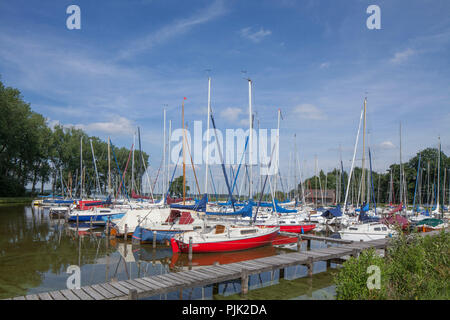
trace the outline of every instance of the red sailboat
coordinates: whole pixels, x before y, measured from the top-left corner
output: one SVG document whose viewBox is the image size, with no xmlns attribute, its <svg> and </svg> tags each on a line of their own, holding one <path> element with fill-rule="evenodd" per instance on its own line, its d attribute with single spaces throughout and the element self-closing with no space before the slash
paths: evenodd
<svg viewBox="0 0 450 320">
<path fill-rule="evenodd" d="M 193 253 L 210 252 L 226 252 L 244 250 L 264 246 L 272 243 L 272 240 L 275 239 L 279 231 L 279 227 L 271 228 L 261 228 L 254 226 L 237 226 L 218 224 L 208 230 L 187 232 L 177 235 L 171 239 L 172 252 L 189 252 L 189 244 L 191 240 Z"/>
</svg>

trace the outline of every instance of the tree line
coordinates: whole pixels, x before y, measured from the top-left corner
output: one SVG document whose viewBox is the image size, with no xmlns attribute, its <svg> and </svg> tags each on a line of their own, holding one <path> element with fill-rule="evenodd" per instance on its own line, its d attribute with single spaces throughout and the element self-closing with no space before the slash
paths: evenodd
<svg viewBox="0 0 450 320">
<path fill-rule="evenodd" d="M 26 194 L 26 187 L 31 185 L 31 194 L 43 193 L 45 183 L 51 183 L 53 193 L 63 194 L 67 196 L 79 196 L 82 189 L 84 195 L 88 196 L 108 193 L 108 142 L 94 136 L 90 136 L 81 129 L 59 125 L 51 127 L 47 124 L 47 119 L 42 115 L 33 111 L 28 103 L 24 101 L 18 89 L 6 87 L 0 80 L 0 197 L 22 196 Z M 130 193 L 132 184 L 131 161 L 129 161 L 130 149 L 123 147 L 119 148 L 111 144 L 110 150 L 111 186 L 112 192 L 117 192 L 120 187 L 125 193 Z M 134 190 L 140 192 L 142 185 L 142 180 L 136 177 L 142 177 L 148 164 L 149 154 L 135 150 Z M 123 178 L 123 174 L 128 161 L 128 170 Z M 81 152 L 83 161 L 82 170 L 80 164 L 80 158 Z M 91 142 L 95 157 L 95 166 L 91 146 Z M 98 176 L 98 180 L 95 170 L 96 165 Z"/>
<path fill-rule="evenodd" d="M 438 172 L 439 170 L 439 201 L 441 205 L 448 204 L 449 199 L 450 169 L 450 159 L 441 150 L 440 157 L 440 168 L 438 169 L 438 156 L 439 152 L 438 148 L 427 148 L 420 151 L 412 158 L 401 165 L 402 171 L 399 163 L 391 164 L 386 172 L 382 173 L 370 171 L 370 168 L 365 167 L 365 199 L 361 199 L 361 187 L 362 167 L 355 167 L 353 172 L 348 194 L 348 203 L 360 203 L 367 200 L 367 193 L 369 193 L 370 202 L 399 204 L 401 202 L 411 205 L 415 202 L 416 205 L 431 204 L 436 204 L 438 196 Z M 349 173 L 338 169 L 334 169 L 326 174 L 321 170 L 319 174 L 305 180 L 303 184 L 306 193 L 309 193 L 311 189 L 333 190 L 337 190 L 336 198 L 338 203 L 344 203 Z M 299 195 L 300 201 L 302 196 L 302 184 L 298 184 L 298 189 L 294 192 Z M 295 190 L 291 190 L 292 195 Z M 403 183 L 399 184 L 402 179 Z"/>
</svg>

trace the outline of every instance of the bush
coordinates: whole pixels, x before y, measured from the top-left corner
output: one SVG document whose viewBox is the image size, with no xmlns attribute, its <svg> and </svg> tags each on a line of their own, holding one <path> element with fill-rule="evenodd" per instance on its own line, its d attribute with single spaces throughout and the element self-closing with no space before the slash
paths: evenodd
<svg viewBox="0 0 450 320">
<path fill-rule="evenodd" d="M 402 234 L 393 239 L 386 258 L 382 258 L 376 255 L 375 250 L 363 251 L 358 259 L 352 258 L 343 264 L 342 268 L 335 278 L 337 299 L 349 300 L 362 299 L 391 299 L 395 300 L 432 299 L 450 299 L 450 293 L 449 285 L 450 281 L 449 252 L 450 235 L 443 231 L 436 236 L 420 236 L 414 233 L 408 237 Z M 370 275 L 366 269 L 371 265 L 379 266 L 381 273 L 381 289 L 368 289 L 367 280 Z"/>
</svg>

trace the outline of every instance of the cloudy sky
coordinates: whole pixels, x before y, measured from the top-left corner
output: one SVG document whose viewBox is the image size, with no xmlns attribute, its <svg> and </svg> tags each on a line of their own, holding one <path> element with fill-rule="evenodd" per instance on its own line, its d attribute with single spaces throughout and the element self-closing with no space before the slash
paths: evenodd
<svg viewBox="0 0 450 320">
<path fill-rule="evenodd" d="M 402 149 L 405 160 L 425 147 L 437 145 L 440 135 L 444 152 L 450 154 L 450 2 L 446 0 L 423 1 L 305 0 L 259 1 L 181 0 L 35 1 L 0 1 L 0 76 L 5 85 L 19 88 L 33 109 L 48 118 L 50 124 L 75 125 L 105 140 L 109 136 L 116 145 L 130 147 L 137 125 L 141 130 L 144 150 L 150 154 L 150 164 L 155 171 L 158 167 L 162 157 L 163 109 L 167 108 L 167 117 L 176 129 L 181 126 L 181 103 L 186 96 L 186 122 L 192 127 L 194 119 L 206 122 L 207 92 L 207 76 L 212 76 L 212 106 L 219 129 L 246 128 L 248 124 L 248 84 L 244 78 L 250 77 L 254 83 L 253 100 L 257 123 L 260 128 L 276 128 L 278 107 L 282 110 L 280 154 L 283 174 L 288 175 L 290 170 L 288 164 L 295 142 L 305 177 L 313 172 L 316 156 L 320 168 L 330 170 L 338 165 L 341 153 L 346 169 L 350 166 L 363 100 L 367 96 L 367 145 L 372 149 L 374 170 L 385 171 L 388 164 L 399 160 L 399 126 L 402 122 Z M 381 8 L 381 30 L 369 30 L 366 25 L 367 7 L 375 3 Z M 81 30 L 70 30 L 66 27 L 67 7 L 76 3 L 81 9 Z M 361 160 L 361 150 L 356 158 Z"/>
</svg>

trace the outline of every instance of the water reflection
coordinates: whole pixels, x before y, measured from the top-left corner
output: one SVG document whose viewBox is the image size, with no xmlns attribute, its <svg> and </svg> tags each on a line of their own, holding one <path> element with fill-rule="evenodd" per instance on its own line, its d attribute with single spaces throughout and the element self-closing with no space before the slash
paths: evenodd
<svg viewBox="0 0 450 320">
<path fill-rule="evenodd" d="M 81 266 L 81 286 L 113 281 L 117 281 L 186 270 L 217 263 L 224 264 L 276 255 L 287 251 L 269 246 L 233 253 L 211 254 L 194 254 L 190 263 L 187 254 L 173 254 L 169 246 L 160 246 L 154 248 L 150 245 L 135 246 L 130 242 L 126 243 L 122 240 L 106 238 L 102 228 L 89 230 L 80 227 L 77 234 L 76 226 L 68 224 L 62 219 L 50 219 L 48 209 L 26 206 L 1 206 L 0 211 L 0 299 L 17 296 L 67 288 L 66 282 L 69 276 L 66 271 L 70 265 Z M 240 281 L 231 281 L 221 284 L 199 288 L 192 288 L 151 298 L 149 299 L 214 299 L 232 295 L 240 291 Z M 250 294 L 254 289 L 266 288 L 267 292 L 263 294 L 262 299 L 270 299 L 270 293 L 277 289 L 268 285 L 285 286 L 289 281 L 279 279 L 278 274 L 264 273 L 250 277 Z M 306 267 L 298 266 L 295 270 L 287 267 L 284 279 L 293 279 L 306 276 Z M 306 292 L 304 288 L 299 287 L 295 293 L 284 298 L 301 297 Z M 324 267 L 319 263 L 314 266 L 315 273 Z M 325 244 L 312 242 L 312 248 Z M 327 281 L 327 286 L 333 285 L 330 277 Z"/>
</svg>

